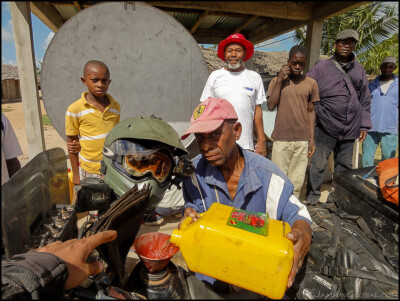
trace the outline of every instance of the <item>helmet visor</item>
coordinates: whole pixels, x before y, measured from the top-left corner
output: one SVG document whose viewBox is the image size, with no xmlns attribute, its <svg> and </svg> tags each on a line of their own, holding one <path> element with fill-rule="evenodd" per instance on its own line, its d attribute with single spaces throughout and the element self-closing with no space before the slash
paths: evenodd
<svg viewBox="0 0 400 301">
<path fill-rule="evenodd" d="M 104 156 L 111 157 L 115 155 L 123 157 L 122 161 L 122 165 L 125 171 L 135 177 L 141 177 L 147 174 L 151 174 L 158 182 L 162 183 L 167 179 L 172 167 L 172 162 L 170 157 L 164 152 L 169 150 L 162 145 L 147 147 L 129 140 L 121 139 L 115 141 L 108 147 L 104 147 L 103 152 Z"/>
<path fill-rule="evenodd" d="M 128 140 L 120 139 L 115 141 L 108 147 L 108 151 L 111 151 L 113 155 L 114 154 L 122 156 L 127 155 L 149 155 L 155 152 L 156 152 L 162 148 L 162 146 L 157 146 L 148 148 L 137 143 Z"/>
<path fill-rule="evenodd" d="M 159 151 L 150 154 L 134 155 L 125 155 L 123 162 L 123 166 L 126 171 L 132 175 L 136 177 L 140 177 L 145 175 L 149 173 L 160 183 L 164 182 L 167 178 L 171 169 L 171 159 L 165 154 Z"/>
</svg>

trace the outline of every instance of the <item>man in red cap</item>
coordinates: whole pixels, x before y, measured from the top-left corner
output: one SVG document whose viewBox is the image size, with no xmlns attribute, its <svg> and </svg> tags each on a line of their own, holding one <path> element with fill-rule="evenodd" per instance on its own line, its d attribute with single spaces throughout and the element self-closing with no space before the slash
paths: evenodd
<svg viewBox="0 0 400 301">
<path fill-rule="evenodd" d="M 238 33 L 234 33 L 224 40 L 218 45 L 218 57 L 222 60 L 226 62 L 226 66 L 211 73 L 205 86 L 200 100 L 203 101 L 209 97 L 213 97 L 226 99 L 234 106 L 242 126 L 242 134 L 237 143 L 245 149 L 255 151 L 259 154 L 266 156 L 265 140 L 261 104 L 266 101 L 265 91 L 261 77 L 259 74 L 244 67 L 244 62 L 252 57 L 254 50 L 253 44 L 242 35 Z M 254 124 L 257 132 L 257 144 L 254 148 L 253 137 L 253 128 Z"/>
<path fill-rule="evenodd" d="M 205 212 L 215 202 L 230 206 L 251 212 L 268 213 L 270 218 L 287 222 L 291 227 L 291 232 L 286 235 L 294 244 L 294 263 L 288 281 L 288 288 L 292 285 L 296 274 L 309 250 L 311 241 L 311 218 L 306 208 L 293 194 L 294 187 L 285 174 L 274 164 L 268 159 L 243 149 L 236 141 L 240 139 L 242 128 L 232 104 L 226 100 L 210 97 L 195 108 L 191 120 L 191 125 L 181 138 L 186 139 L 190 134 L 194 134 L 201 154 L 192 159 L 195 170 L 191 178 L 184 178 L 183 183 L 183 194 L 185 201 L 185 210 L 182 222 L 188 215 L 196 221 L 198 217 L 197 213 Z M 229 285 L 202 274 L 196 273 L 196 277 L 203 281 L 218 293 L 229 293 Z"/>
</svg>

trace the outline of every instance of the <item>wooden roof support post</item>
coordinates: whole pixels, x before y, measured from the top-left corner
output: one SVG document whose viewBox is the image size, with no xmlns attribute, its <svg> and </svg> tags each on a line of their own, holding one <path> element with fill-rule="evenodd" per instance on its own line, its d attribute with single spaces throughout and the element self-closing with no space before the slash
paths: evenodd
<svg viewBox="0 0 400 301">
<path fill-rule="evenodd" d="M 31 159 L 39 153 L 45 150 L 45 143 L 44 138 L 42 118 L 39 99 L 39 95 L 37 87 L 35 58 L 33 44 L 33 40 L 30 5 L 29 2 L 10 2 L 10 6 L 17 60 L 24 114 L 25 123 L 28 143 L 29 158 Z"/>
<path fill-rule="evenodd" d="M 195 23 L 190 30 L 190 34 L 193 34 L 204 19 L 209 13 L 209 11 L 204 11 L 198 18 Z"/>
<path fill-rule="evenodd" d="M 320 55 L 321 44 L 322 36 L 323 20 L 310 20 L 307 24 L 306 42 L 306 46 L 309 50 L 309 54 L 307 64 L 305 69 L 303 73 L 307 73 L 315 64 L 319 59 Z"/>
<path fill-rule="evenodd" d="M 249 18 L 243 23 L 232 32 L 232 34 L 237 33 L 239 33 L 250 24 L 258 18 L 258 15 L 254 15 Z"/>
</svg>

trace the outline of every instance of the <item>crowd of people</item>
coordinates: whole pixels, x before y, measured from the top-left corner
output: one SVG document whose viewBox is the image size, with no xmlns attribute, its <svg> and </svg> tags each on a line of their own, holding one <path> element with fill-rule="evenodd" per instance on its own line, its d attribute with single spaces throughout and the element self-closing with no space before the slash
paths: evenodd
<svg viewBox="0 0 400 301">
<path fill-rule="evenodd" d="M 373 165 L 375 152 L 379 142 L 382 149 L 382 159 L 394 157 L 397 149 L 398 114 L 398 76 L 393 74 L 397 66 L 395 57 L 385 57 L 380 67 L 381 75 L 369 84 L 364 70 L 353 53 L 360 36 L 355 30 L 348 29 L 339 33 L 334 44 L 334 53 L 330 59 L 318 61 L 307 74 L 303 74 L 308 58 L 307 47 L 297 45 L 291 48 L 287 62 L 271 82 L 266 94 L 260 74 L 244 68 L 244 62 L 253 56 L 254 45 L 238 33 L 229 36 L 218 45 L 218 57 L 226 62 L 226 66 L 211 73 L 206 83 L 198 105 L 192 114 L 189 129 L 181 136 L 182 141 L 193 133 L 201 154 L 192 159 L 196 181 L 191 177 L 183 178 L 181 221 L 190 216 L 194 221 L 215 202 L 253 212 L 269 212 L 269 217 L 287 222 L 292 228 L 287 238 L 293 242 L 294 250 L 293 266 L 287 283 L 290 287 L 310 247 L 312 237 L 311 220 L 306 205 L 315 205 L 320 200 L 322 183 L 328 157 L 334 152 L 335 173 L 352 168 L 353 147 L 356 139 L 363 143 L 362 163 L 364 167 Z M 88 177 L 102 178 L 101 163 L 103 157 L 103 147 L 107 134 L 119 123 L 121 107 L 107 92 L 111 81 L 109 68 L 103 62 L 91 60 L 85 64 L 81 81 L 87 88 L 80 98 L 68 107 L 65 118 L 67 145 L 75 186 Z M 99 263 L 85 264 L 87 257 L 95 247 L 115 239 L 116 232 L 103 232 L 79 241 L 57 242 L 41 248 L 36 256 L 26 255 L 2 263 L 2 298 L 28 296 L 60 296 L 64 290 L 78 285 L 86 276 L 98 274 L 102 267 Z M 2 113 L 2 162 L 2 184 L 21 167 L 17 158 L 22 152 L 7 118 Z M 266 158 L 266 153 L 261 104 L 266 102 L 269 110 L 277 110 L 274 130 L 271 137 L 274 141 L 271 161 Z M 227 284 L 202 274 L 196 274 L 198 278 L 219 293 L 228 293 Z M 299 201 L 300 191 L 304 183 L 310 157 L 311 163 L 307 181 L 306 200 Z M 149 224 L 159 224 L 163 221 L 161 214 L 149 213 Z M 21 273 L 32 276 L 35 280 L 21 282 L 16 280 Z M 171 214 L 178 213 L 175 207 Z M 257 142 L 253 144 L 253 133 Z"/>
</svg>

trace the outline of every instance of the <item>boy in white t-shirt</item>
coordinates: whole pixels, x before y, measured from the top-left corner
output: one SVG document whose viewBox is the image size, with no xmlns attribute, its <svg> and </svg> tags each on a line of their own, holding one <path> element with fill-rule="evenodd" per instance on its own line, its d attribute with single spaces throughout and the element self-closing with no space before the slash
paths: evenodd
<svg viewBox="0 0 400 301">
<path fill-rule="evenodd" d="M 221 42 L 218 46 L 218 57 L 227 63 L 227 66 L 211 73 L 204 88 L 200 101 L 203 101 L 209 97 L 226 99 L 232 104 L 238 116 L 238 120 L 242 125 L 242 133 L 240 138 L 237 142 L 242 148 L 254 151 L 266 157 L 265 140 L 261 104 L 266 101 L 265 91 L 261 77 L 259 74 L 244 67 L 244 62 L 252 57 L 254 51 L 254 47 L 252 43 L 245 39 L 243 35 L 236 33 Z M 255 148 L 253 141 L 253 126 L 254 124 L 257 132 L 257 144 Z"/>
</svg>

